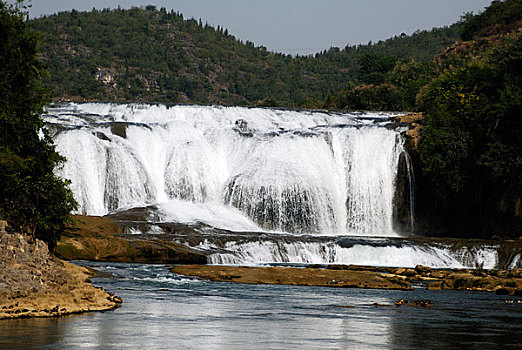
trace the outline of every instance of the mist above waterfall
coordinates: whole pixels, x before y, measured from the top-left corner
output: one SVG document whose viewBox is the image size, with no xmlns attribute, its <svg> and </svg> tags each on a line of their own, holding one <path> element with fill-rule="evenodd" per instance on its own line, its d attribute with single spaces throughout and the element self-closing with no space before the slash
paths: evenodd
<svg viewBox="0 0 522 350">
<path fill-rule="evenodd" d="M 45 120 L 60 153 L 69 160 L 57 171 L 60 176 L 71 180 L 71 188 L 83 214 L 100 215 L 132 207 L 154 205 L 157 210 L 156 217 L 163 221 L 186 223 L 200 222 L 215 227 L 238 231 L 277 231 L 301 234 L 393 236 L 393 199 L 398 160 L 403 148 L 403 142 L 398 129 L 386 127 L 390 115 L 372 113 L 334 114 L 319 112 L 276 110 L 259 108 L 148 105 L 135 104 L 86 103 L 57 105 L 49 108 Z"/>
</svg>

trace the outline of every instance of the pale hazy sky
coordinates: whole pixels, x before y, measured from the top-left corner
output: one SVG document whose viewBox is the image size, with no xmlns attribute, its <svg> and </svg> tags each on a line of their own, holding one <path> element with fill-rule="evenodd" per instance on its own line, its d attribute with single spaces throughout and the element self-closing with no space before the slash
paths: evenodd
<svg viewBox="0 0 522 350">
<path fill-rule="evenodd" d="M 85 10 L 108 8 L 142 6 L 150 4 L 181 12 L 187 18 L 201 19 L 215 26 L 219 25 L 228 29 L 231 34 L 244 41 L 248 40 L 254 42 L 256 46 L 263 45 L 272 51 L 296 54 L 311 54 L 334 46 L 343 48 L 348 44 L 352 45 L 385 39 L 403 33 L 410 34 L 418 29 L 429 29 L 451 24 L 457 21 L 464 12 L 478 12 L 490 4 L 491 0 L 111 0 L 32 0 L 30 15 L 34 17 L 72 9 Z"/>
</svg>

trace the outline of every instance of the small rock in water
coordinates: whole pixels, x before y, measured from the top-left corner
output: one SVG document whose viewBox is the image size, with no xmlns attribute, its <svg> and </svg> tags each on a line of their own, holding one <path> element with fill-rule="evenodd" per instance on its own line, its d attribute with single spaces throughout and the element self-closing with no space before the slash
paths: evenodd
<svg viewBox="0 0 522 350">
<path fill-rule="evenodd" d="M 426 274 L 431 272 L 431 268 L 426 266 L 418 265 L 415 267 L 415 271 L 416 271 L 421 274 Z"/>
<path fill-rule="evenodd" d="M 496 296 L 497 295 L 509 295 L 509 290 L 508 290 L 504 288 L 500 288 L 495 291 Z"/>
</svg>

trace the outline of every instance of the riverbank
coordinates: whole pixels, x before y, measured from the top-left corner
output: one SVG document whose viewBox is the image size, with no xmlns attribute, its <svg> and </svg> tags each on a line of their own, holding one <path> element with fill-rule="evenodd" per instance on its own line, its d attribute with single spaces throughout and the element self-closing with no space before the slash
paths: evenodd
<svg viewBox="0 0 522 350">
<path fill-rule="evenodd" d="M 185 265 L 172 267 L 170 272 L 212 281 L 254 284 L 274 284 L 373 289 L 389 289 L 412 290 L 412 284 L 420 284 L 431 290 L 448 290 L 485 291 L 503 295 L 509 295 L 522 297 L 522 269 L 484 271 L 480 270 L 458 269 L 449 270 L 433 269 L 420 265 L 413 269 L 407 268 L 378 267 L 366 266 L 344 265 L 313 266 L 305 268 L 279 267 L 251 267 Z"/>
<path fill-rule="evenodd" d="M 89 277 L 94 276 L 91 270 L 61 260 L 50 254 L 47 245 L 43 242 L 36 239 L 33 243 L 30 237 L 16 233 L 12 234 L 0 232 L 0 319 L 57 316 L 93 311 L 102 311 L 111 310 L 119 306 L 121 299 L 111 293 L 107 293 L 103 288 L 95 288 L 89 281 Z"/>
</svg>

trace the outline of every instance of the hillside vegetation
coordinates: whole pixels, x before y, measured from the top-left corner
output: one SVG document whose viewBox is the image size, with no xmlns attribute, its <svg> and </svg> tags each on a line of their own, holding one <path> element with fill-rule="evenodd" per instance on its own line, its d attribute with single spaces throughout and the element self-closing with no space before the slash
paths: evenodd
<svg viewBox="0 0 522 350">
<path fill-rule="evenodd" d="M 495 0 L 485 11 L 476 15 L 469 13 L 463 15 L 461 21 L 450 28 L 456 28 L 464 42 L 451 43 L 446 49 L 426 60 L 413 59 L 392 61 L 394 56 L 388 52 L 384 51 L 379 54 L 371 53 L 363 56 L 359 61 L 360 70 L 359 79 L 359 85 L 346 88 L 336 91 L 326 99 L 320 107 L 324 108 L 339 109 L 398 110 L 411 110 L 423 111 L 424 107 L 420 102 L 418 95 L 427 85 L 446 71 L 452 71 L 476 60 L 487 54 L 491 48 L 500 44 L 503 40 L 503 35 L 512 32 L 516 33 L 521 26 L 522 0 L 509 0 L 503 1 Z"/>
<path fill-rule="evenodd" d="M 522 232 L 522 1 L 518 0 L 495 1 L 482 14 L 466 16 L 462 32 L 471 40 L 454 45 L 433 61 L 438 73 L 432 81 L 422 88 L 417 96 L 417 108 L 424 112 L 425 126 L 421 143 L 416 153 L 420 183 L 419 209 L 426 224 L 425 229 L 437 228 L 442 231 L 475 236 L 482 235 L 521 236 Z"/>
<path fill-rule="evenodd" d="M 50 72 L 44 84 L 52 90 L 52 98 L 58 99 L 165 102 L 170 103 L 183 103 L 296 106 L 320 106 L 329 95 L 365 81 L 367 73 L 360 70 L 361 62 L 374 56 L 383 57 L 384 65 L 381 69 L 387 70 L 397 62 L 410 60 L 427 61 L 458 39 L 458 25 L 429 31 L 419 31 L 410 36 L 404 35 L 370 45 L 348 46 L 344 49 L 332 48 L 312 56 L 299 57 L 269 52 L 265 47 L 255 47 L 253 43 L 240 41 L 219 26 L 215 28 L 194 19 L 184 19 L 182 14 L 148 6 L 144 8 L 94 10 L 90 12 L 63 12 L 31 21 L 32 27 L 41 33 L 41 55 Z"/>
</svg>

